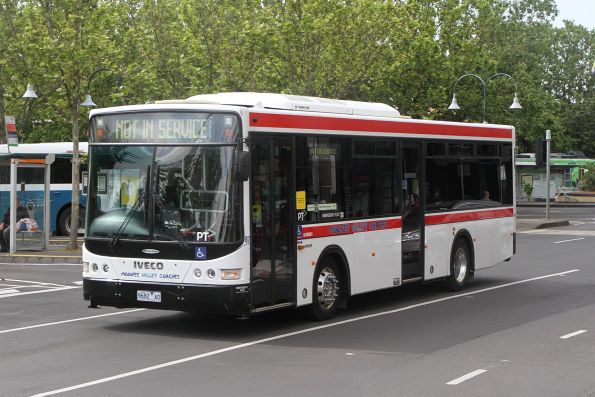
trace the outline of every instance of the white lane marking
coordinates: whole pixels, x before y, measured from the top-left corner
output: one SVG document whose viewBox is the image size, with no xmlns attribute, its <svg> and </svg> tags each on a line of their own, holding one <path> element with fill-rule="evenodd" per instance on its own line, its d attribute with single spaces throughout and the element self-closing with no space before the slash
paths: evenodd
<svg viewBox="0 0 595 397">
<path fill-rule="evenodd" d="M 49 286 L 37 285 L 12 285 L 10 286 L 2 286 L 4 287 L 8 287 L 22 289 L 33 289 L 38 288 L 36 289 L 45 288 L 49 288 L 47 287 Z M 56 288 L 58 287 L 48 287 L 50 288 Z"/>
<path fill-rule="evenodd" d="M 83 283 L 83 281 L 74 281 L 73 284 L 78 285 L 82 285 Z"/>
<path fill-rule="evenodd" d="M 23 287 L 23 285 L 19 284 L 4 283 L 0 283 L 0 287 Z"/>
<path fill-rule="evenodd" d="M 560 339 L 567 339 L 587 332 L 587 330 L 581 330 L 574 332 L 561 336 L 560 335 Z"/>
<path fill-rule="evenodd" d="M 63 324 L 87 320 L 104 317 L 112 316 L 116 315 L 129 313 L 146 310 L 147 309 L 140 308 L 138 309 L 134 309 L 117 312 L 85 317 L 78 318 L 66 320 L 47 323 L 28 326 L 17 328 L 4 330 L 0 330 L 0 334 L 8 333 L 25 330 L 44 327 Z"/>
<path fill-rule="evenodd" d="M 266 338 L 236 345 L 231 346 L 217 350 L 164 363 L 131 371 L 100 379 L 67 387 L 33 395 L 32 397 L 43 397 L 79 389 L 120 379 L 192 361 L 248 347 L 282 339 L 328 328 L 401 312 L 458 298 L 464 296 L 486 292 L 511 286 L 563 275 L 580 271 L 577 269 L 573 269 L 568 271 L 512 282 L 496 286 L 450 296 L 395 309 L 331 323 Z"/>
<path fill-rule="evenodd" d="M 66 290 L 82 288 L 78 286 L 66 286 L 64 287 L 47 289 L 45 290 L 41 290 L 25 292 L 21 292 L 3 295 L 0 296 L 0 300 L 2 298 L 7 298 L 11 297 L 27 295 L 43 293 Z"/>
<path fill-rule="evenodd" d="M 10 288 L 8 289 L 0 289 L 0 294 L 9 294 L 18 293 L 21 291 L 14 289 Z"/>
<path fill-rule="evenodd" d="M 1 279 L 4 281 L 19 282 L 23 283 L 27 283 L 34 284 L 42 286 L 49 286 L 64 287 L 64 285 L 52 283 L 42 282 L 25 280 L 13 279 Z"/>
<path fill-rule="evenodd" d="M 584 237 L 580 237 L 582 238 L 577 238 L 573 239 L 563 240 L 554 242 L 552 243 L 557 244 L 567 242 L 583 240 L 586 238 Z"/>
<path fill-rule="evenodd" d="M 519 232 L 523 234 L 546 235 L 559 235 L 578 236 L 591 237 L 595 237 L 595 231 L 589 230 L 568 230 L 546 229 L 533 229 L 535 230 L 530 230 Z"/>
<path fill-rule="evenodd" d="M 451 381 L 447 382 L 447 385 L 457 385 L 461 383 L 474 377 L 484 373 L 488 371 L 483 369 L 479 369 L 474 371 L 455 379 Z"/>
</svg>

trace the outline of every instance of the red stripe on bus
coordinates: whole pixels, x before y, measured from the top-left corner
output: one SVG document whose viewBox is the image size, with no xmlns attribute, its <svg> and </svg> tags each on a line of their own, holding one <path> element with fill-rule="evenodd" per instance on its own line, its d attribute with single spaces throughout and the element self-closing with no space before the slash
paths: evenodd
<svg viewBox="0 0 595 397">
<path fill-rule="evenodd" d="M 425 226 L 433 225 L 480 220 L 508 217 L 512 217 L 514 213 L 513 208 L 503 208 L 501 209 L 496 209 L 482 210 L 470 212 L 465 212 L 442 214 L 425 215 Z"/>
<path fill-rule="evenodd" d="M 392 133 L 449 136 L 497 138 L 512 138 L 512 129 L 501 127 L 485 127 L 459 124 L 455 125 L 449 124 L 433 124 L 420 122 L 373 120 L 347 118 L 278 114 L 251 112 L 250 117 L 250 127 L 256 127 L 302 129 L 338 131 L 379 132 Z"/>
<path fill-rule="evenodd" d="M 359 233 L 402 228 L 401 227 L 401 219 L 382 219 L 378 220 L 374 220 L 348 223 L 332 224 L 312 226 L 303 226 L 301 236 L 298 234 L 298 239 L 306 239 L 336 236 Z"/>
</svg>

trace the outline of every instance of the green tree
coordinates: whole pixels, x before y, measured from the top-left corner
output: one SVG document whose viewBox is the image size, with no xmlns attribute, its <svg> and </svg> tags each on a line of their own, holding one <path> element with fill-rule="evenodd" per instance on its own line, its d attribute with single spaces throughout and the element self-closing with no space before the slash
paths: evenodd
<svg viewBox="0 0 595 397">
<path fill-rule="evenodd" d="M 85 97 L 88 80 L 94 71 L 100 68 L 112 68 L 112 54 L 116 53 L 113 42 L 108 39 L 105 33 L 113 24 L 114 18 L 107 3 L 95 0 L 39 0 L 30 3 L 27 13 L 31 23 L 24 35 L 28 44 L 25 48 L 44 61 L 36 65 L 37 80 L 48 94 L 45 104 L 70 124 L 73 144 L 72 177 L 73 187 L 72 191 L 70 247 L 74 249 L 77 245 L 77 232 L 79 225 L 79 162 L 78 149 L 81 125 L 87 125 L 81 119 L 83 111 L 79 105 Z"/>
<path fill-rule="evenodd" d="M 284 2 L 274 1 L 263 2 L 264 29 L 268 51 L 266 55 L 267 75 L 260 76 L 278 91 L 302 95 L 325 96 L 348 99 L 366 99 L 375 97 L 383 68 L 387 66 L 386 61 L 390 48 L 395 42 L 392 36 L 394 32 L 394 10 L 398 7 L 391 2 L 383 2 L 371 0 L 347 1 L 334 0 L 330 1 L 314 1 L 293 0 Z"/>
<path fill-rule="evenodd" d="M 509 111 L 514 89 L 512 82 L 501 77 L 490 81 L 487 92 L 487 121 L 515 125 L 521 150 L 528 150 L 547 128 L 553 131 L 553 150 L 562 151 L 577 147 L 595 156 L 594 87 L 588 72 L 594 58 L 595 32 L 570 23 L 558 28 L 551 25 L 557 13 L 555 0 L 407 0 L 395 1 L 373 0 L 154 0 L 0 0 L 0 39 L 3 43 L 3 56 L 0 62 L 0 113 L 16 114 L 22 141 L 64 140 L 86 128 L 85 111 L 78 108 L 92 71 L 106 66 L 111 72 L 98 74 L 93 83 L 93 97 L 100 107 L 145 102 L 156 99 L 183 98 L 194 94 L 222 91 L 267 91 L 389 103 L 400 108 L 402 113 L 413 117 L 478 122 L 482 116 L 482 87 L 473 79 L 462 80 L 456 91 L 462 109 L 455 113 L 447 110 L 456 78 L 470 72 L 485 78 L 502 71 L 515 77 L 523 110 Z M 34 82 L 40 100 L 26 103 L 19 99 L 28 82 Z"/>
<path fill-rule="evenodd" d="M 264 91 L 268 90 L 267 79 L 261 78 L 271 73 L 266 71 L 270 65 L 264 57 L 267 43 L 264 30 L 263 7 L 259 0 L 236 1 L 232 0 L 209 0 L 200 2 L 186 0 L 181 3 L 182 13 L 182 22 L 187 28 L 182 39 L 186 46 L 186 69 L 190 79 L 189 88 L 192 94 L 226 91 Z"/>
<path fill-rule="evenodd" d="M 595 32 L 569 22 L 565 22 L 565 26 L 555 30 L 554 46 L 557 62 L 552 62 L 548 78 L 548 88 L 559 102 L 562 121 L 562 132 L 569 142 L 565 149 L 579 149 L 590 155 L 595 155 L 595 81 L 590 75 L 590 62 L 595 56 Z"/>
<path fill-rule="evenodd" d="M 585 173 L 583 178 L 582 179 L 582 190 L 587 191 L 595 191 L 595 164 L 590 164 L 585 167 Z"/>
<path fill-rule="evenodd" d="M 14 0 L 2 0 L 0 4 L 0 40 L 2 44 L 2 56 L 0 60 L 0 136 L 5 137 L 4 115 L 15 115 L 21 141 L 27 141 L 27 135 L 32 127 L 32 115 L 37 103 L 30 101 L 24 102 L 21 98 L 28 83 L 32 82 L 31 69 L 35 67 L 34 57 L 30 57 L 28 53 L 21 48 L 22 32 L 27 23 L 21 2 Z"/>
</svg>

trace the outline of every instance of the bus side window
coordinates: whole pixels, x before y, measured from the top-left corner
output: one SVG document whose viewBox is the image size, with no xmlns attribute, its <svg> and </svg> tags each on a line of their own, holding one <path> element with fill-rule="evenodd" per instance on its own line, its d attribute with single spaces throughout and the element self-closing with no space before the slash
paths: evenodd
<svg viewBox="0 0 595 397">
<path fill-rule="evenodd" d="M 298 222 L 319 221 L 331 221 L 351 216 L 351 208 L 347 208 L 345 203 L 349 202 L 348 196 L 350 192 L 350 168 L 345 158 L 349 153 L 350 138 L 322 137 L 297 137 L 296 187 L 296 192 L 305 192 L 306 208 L 298 210 Z"/>
<path fill-rule="evenodd" d="M 354 140 L 353 145 L 353 150 L 351 182 L 351 196 L 353 204 L 353 211 L 356 218 L 360 217 L 390 215 L 399 213 L 399 193 L 400 179 L 398 169 L 399 162 L 396 153 L 396 142 L 392 141 L 377 140 L 373 141 L 368 140 L 364 141 Z"/>
<path fill-rule="evenodd" d="M 50 176 L 51 183 L 64 184 L 68 183 L 72 183 L 72 165 L 70 159 L 64 158 L 56 158 L 53 164 L 51 165 Z"/>
</svg>

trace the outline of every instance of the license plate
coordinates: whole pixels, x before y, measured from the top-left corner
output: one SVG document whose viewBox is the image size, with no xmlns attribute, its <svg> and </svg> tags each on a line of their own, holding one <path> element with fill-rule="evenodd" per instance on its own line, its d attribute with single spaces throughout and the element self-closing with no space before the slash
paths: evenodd
<svg viewBox="0 0 595 397">
<path fill-rule="evenodd" d="M 160 303 L 161 301 L 161 292 L 159 291 L 137 290 L 137 301 L 149 302 L 153 302 Z"/>
</svg>

